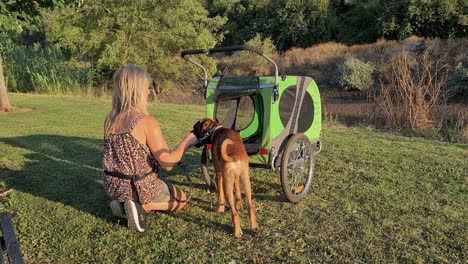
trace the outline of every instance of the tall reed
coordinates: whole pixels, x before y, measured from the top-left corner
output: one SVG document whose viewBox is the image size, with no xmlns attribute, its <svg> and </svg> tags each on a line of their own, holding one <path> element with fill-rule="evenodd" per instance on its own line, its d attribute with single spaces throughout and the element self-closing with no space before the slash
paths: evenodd
<svg viewBox="0 0 468 264">
<path fill-rule="evenodd" d="M 17 46 L 5 41 L 0 42 L 1 51 L 4 57 L 4 65 L 5 75 L 9 91 L 14 92 L 25 92 L 55 94 L 71 94 L 86 95 L 91 94 L 93 86 L 93 71 L 89 63 L 83 63 L 76 61 L 67 59 L 60 51 L 50 47 L 33 47 Z"/>
</svg>

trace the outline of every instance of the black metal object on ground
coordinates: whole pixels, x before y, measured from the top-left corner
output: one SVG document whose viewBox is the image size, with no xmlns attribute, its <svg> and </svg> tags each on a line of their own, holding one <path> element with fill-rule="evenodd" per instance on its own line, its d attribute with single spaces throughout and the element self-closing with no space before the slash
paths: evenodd
<svg viewBox="0 0 468 264">
<path fill-rule="evenodd" d="M 0 238 L 2 244 L 0 254 L 0 264 L 4 264 L 3 254 L 3 250 L 5 250 L 8 261 L 7 263 L 13 264 L 20 263 L 24 263 L 24 262 L 17 238 L 11 220 L 11 214 L 3 212 L 0 215 L 0 224 L 2 235 Z"/>
</svg>

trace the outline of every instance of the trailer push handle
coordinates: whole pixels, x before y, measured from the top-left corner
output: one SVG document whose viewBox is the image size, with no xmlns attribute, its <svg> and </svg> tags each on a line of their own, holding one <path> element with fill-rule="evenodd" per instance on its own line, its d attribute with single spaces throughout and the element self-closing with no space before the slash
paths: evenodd
<svg viewBox="0 0 468 264">
<path fill-rule="evenodd" d="M 204 73 L 204 89 L 206 89 L 208 84 L 208 76 L 205 67 L 199 63 L 188 57 L 188 55 L 203 54 L 208 55 L 212 53 L 223 52 L 228 52 L 245 50 L 253 52 L 263 57 L 273 64 L 275 68 L 275 84 L 273 94 L 273 104 L 277 100 L 278 96 L 278 68 L 276 63 L 270 58 L 260 49 L 246 45 L 241 45 L 237 46 L 217 47 L 209 49 L 198 49 L 182 51 L 181 56 L 185 59 L 189 61 L 202 69 Z"/>
</svg>

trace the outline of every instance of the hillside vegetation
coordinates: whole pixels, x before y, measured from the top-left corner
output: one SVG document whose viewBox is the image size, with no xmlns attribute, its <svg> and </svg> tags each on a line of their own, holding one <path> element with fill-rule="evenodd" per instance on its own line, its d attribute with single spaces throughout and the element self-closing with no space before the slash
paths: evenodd
<svg viewBox="0 0 468 264">
<path fill-rule="evenodd" d="M 288 0 L 262 1 L 247 0 L 237 1 L 215 0 L 153 1 L 100 1 L 92 0 L 16 1 L 0 2 L 0 54 L 3 60 L 6 84 L 10 92 L 107 96 L 113 72 L 125 63 L 133 63 L 143 66 L 153 77 L 153 87 L 158 99 L 167 102 L 204 104 L 200 96 L 202 77 L 200 70 L 180 57 L 180 52 L 189 49 L 245 44 L 261 48 L 278 62 L 281 73 L 292 75 L 307 75 L 316 80 L 322 93 L 327 116 L 343 123 L 358 123 L 406 134 L 425 136 L 451 142 L 468 142 L 467 112 L 468 78 L 466 47 L 466 9 L 462 0 L 424 1 L 383 0 L 361 1 L 298 1 Z M 229 54 L 228 58 L 200 56 L 194 58 L 206 66 L 210 77 L 223 72 L 229 65 L 229 73 L 238 75 L 271 74 L 269 64 L 246 52 Z"/>
</svg>

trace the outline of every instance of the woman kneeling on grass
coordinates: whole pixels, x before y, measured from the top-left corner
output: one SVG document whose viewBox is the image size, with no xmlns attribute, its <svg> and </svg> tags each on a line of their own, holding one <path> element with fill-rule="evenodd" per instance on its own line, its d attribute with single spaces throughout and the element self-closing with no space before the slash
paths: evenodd
<svg viewBox="0 0 468 264">
<path fill-rule="evenodd" d="M 147 102 L 150 91 L 151 78 L 147 72 L 139 66 L 128 64 L 116 71 L 114 78 L 114 87 L 111 112 L 107 116 L 105 122 L 105 129 L 103 159 L 103 166 L 104 170 L 103 179 L 105 191 L 113 200 L 110 204 L 113 214 L 118 217 L 127 218 L 129 228 L 135 229 L 141 232 L 145 232 L 145 216 L 148 211 L 167 210 L 172 211 L 179 210 L 185 207 L 186 194 L 178 188 L 161 180 L 158 176 L 158 168 L 161 167 L 169 171 L 180 161 L 185 151 L 197 141 L 193 133 L 189 132 L 175 150 L 170 150 L 162 134 L 160 126 L 156 120 L 147 113 Z"/>
</svg>

